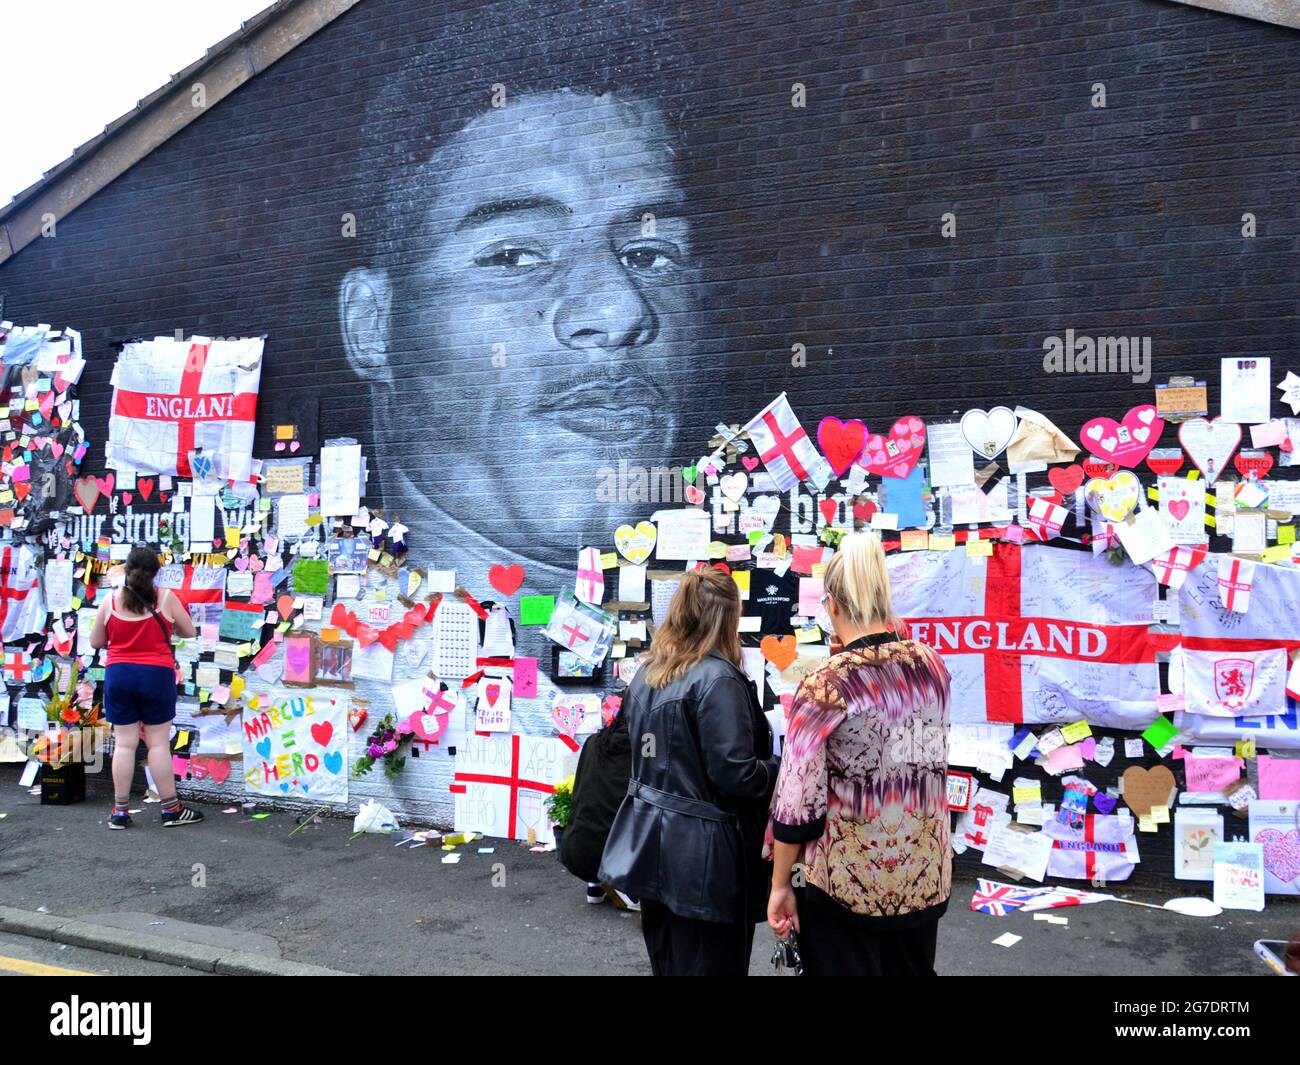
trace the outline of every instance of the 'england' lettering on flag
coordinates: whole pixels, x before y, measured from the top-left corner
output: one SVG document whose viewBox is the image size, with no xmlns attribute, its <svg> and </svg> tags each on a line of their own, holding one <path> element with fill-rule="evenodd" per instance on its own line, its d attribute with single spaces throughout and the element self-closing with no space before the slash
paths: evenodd
<svg viewBox="0 0 1300 1065">
<path fill-rule="evenodd" d="M 1092 554 L 1044 546 L 1027 549 L 999 543 L 985 565 L 976 565 L 965 552 L 914 552 L 891 556 L 890 567 L 896 609 L 908 620 L 913 637 L 942 653 L 953 679 L 952 716 L 953 722 L 1056 722 L 1084 719 L 1097 726 L 1130 729 L 1143 728 L 1154 719 L 1159 674 L 1150 635 L 1155 582 L 1150 573 L 1133 566 L 1117 567 Z"/>
<path fill-rule="evenodd" d="M 150 341 L 136 340 L 123 344 L 112 378 L 114 388 L 106 452 L 108 468 L 145 474 L 191 476 L 190 455 L 198 450 L 211 459 L 218 479 L 247 480 L 251 475 L 252 449 L 264 338 L 212 341 L 200 338 L 184 341 L 162 337 Z"/>
</svg>

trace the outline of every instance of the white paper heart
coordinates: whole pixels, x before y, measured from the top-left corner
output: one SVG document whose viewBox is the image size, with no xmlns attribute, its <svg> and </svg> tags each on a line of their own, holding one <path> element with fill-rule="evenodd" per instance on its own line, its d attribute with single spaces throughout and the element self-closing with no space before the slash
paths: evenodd
<svg viewBox="0 0 1300 1065">
<path fill-rule="evenodd" d="M 974 451 L 987 459 L 993 459 L 1008 446 L 1017 428 L 1018 420 L 1013 410 L 1005 406 L 997 406 L 987 412 L 981 409 L 973 409 L 964 413 L 960 424 L 963 437 Z"/>
<path fill-rule="evenodd" d="M 750 500 L 748 505 L 742 512 L 738 526 L 742 534 L 760 529 L 765 532 L 771 532 L 780 508 L 780 498 L 773 495 L 761 495 Z"/>
<path fill-rule="evenodd" d="M 1185 452 L 1210 483 L 1214 483 L 1228 468 L 1229 462 L 1241 439 L 1241 426 L 1237 423 L 1224 421 L 1217 417 L 1213 422 L 1201 417 L 1182 423 L 1179 429 L 1179 440 Z"/>
<path fill-rule="evenodd" d="M 724 496 L 738 503 L 743 497 L 749 482 L 748 476 L 743 471 L 720 477 L 719 485 Z"/>
</svg>

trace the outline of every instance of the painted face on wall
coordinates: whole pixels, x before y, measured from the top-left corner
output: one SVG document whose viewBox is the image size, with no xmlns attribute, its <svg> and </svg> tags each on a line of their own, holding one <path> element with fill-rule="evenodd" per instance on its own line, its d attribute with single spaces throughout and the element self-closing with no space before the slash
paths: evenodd
<svg viewBox="0 0 1300 1065">
<path fill-rule="evenodd" d="M 343 330 L 353 364 L 371 384 L 377 454 L 387 507 L 418 531 L 422 509 L 433 507 L 516 556 L 572 566 L 578 546 L 603 543 L 630 512 L 629 504 L 597 500 L 598 468 L 628 464 L 666 465 L 675 458 L 683 398 L 700 373 L 696 310 L 697 270 L 670 138 L 657 108 L 646 102 L 563 92 L 522 97 L 476 118 L 435 152 L 412 187 L 408 215 L 417 231 L 397 235 L 400 248 L 384 270 L 352 270 L 340 290 Z"/>
</svg>

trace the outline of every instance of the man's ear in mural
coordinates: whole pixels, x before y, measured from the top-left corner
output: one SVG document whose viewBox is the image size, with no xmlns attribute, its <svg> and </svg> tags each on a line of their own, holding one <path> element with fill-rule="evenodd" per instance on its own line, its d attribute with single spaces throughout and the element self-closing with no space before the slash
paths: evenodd
<svg viewBox="0 0 1300 1065">
<path fill-rule="evenodd" d="M 349 362 L 355 373 L 371 385 L 391 386 L 392 378 L 388 347 L 389 343 L 392 300 L 392 286 L 386 271 L 363 267 L 357 267 L 349 271 L 340 283 L 339 298 L 340 328 Z"/>
</svg>

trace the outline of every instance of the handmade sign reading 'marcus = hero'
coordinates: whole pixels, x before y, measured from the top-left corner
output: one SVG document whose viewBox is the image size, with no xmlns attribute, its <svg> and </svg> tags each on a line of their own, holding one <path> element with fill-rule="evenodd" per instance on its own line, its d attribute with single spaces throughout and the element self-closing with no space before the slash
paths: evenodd
<svg viewBox="0 0 1300 1065">
<path fill-rule="evenodd" d="M 454 828 L 458 831 L 475 831 L 490 836 L 512 839 L 527 839 L 531 829 L 537 842 L 548 843 L 554 839 L 546 812 L 546 800 L 564 775 L 563 762 L 566 749 L 558 739 L 547 737 L 495 734 L 490 736 L 468 736 L 457 747 L 453 784 L 450 788 L 455 800 Z"/>
<path fill-rule="evenodd" d="M 346 761 L 347 729 L 347 707 L 342 701 L 315 697 L 288 697 L 272 698 L 255 696 L 249 699 L 243 711 L 243 754 L 246 790 L 256 794 L 346 803 L 348 790 Z"/>
</svg>

